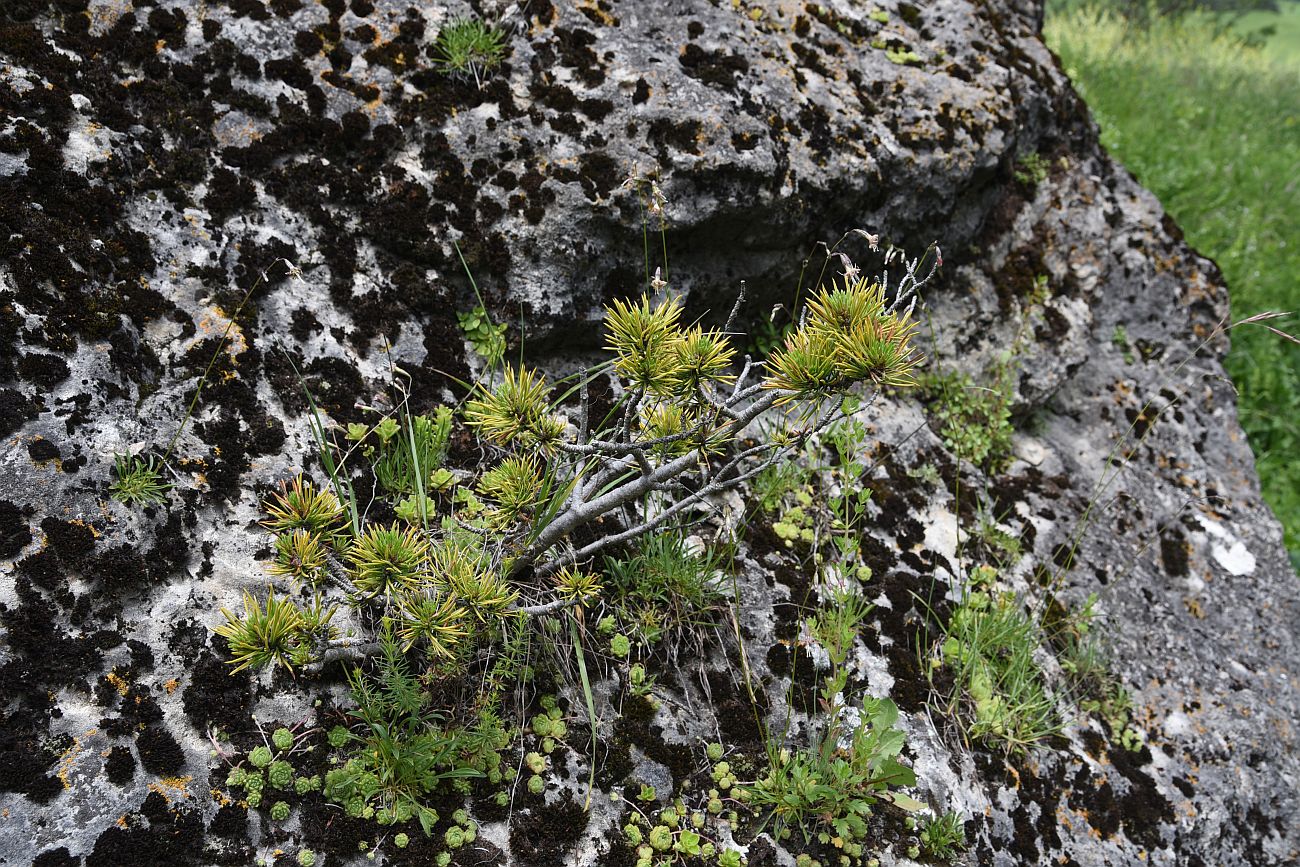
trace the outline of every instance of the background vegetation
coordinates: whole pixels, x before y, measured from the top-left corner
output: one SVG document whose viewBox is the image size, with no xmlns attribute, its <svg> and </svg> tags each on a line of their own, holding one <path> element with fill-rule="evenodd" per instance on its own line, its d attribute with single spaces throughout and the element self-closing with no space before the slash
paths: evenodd
<svg viewBox="0 0 1300 867">
<path fill-rule="evenodd" d="M 1099 1 L 1090 5 L 1062 2 L 1050 5 L 1044 33 L 1100 123 L 1104 145 L 1158 196 L 1198 250 L 1218 261 L 1230 286 L 1234 320 L 1266 310 L 1300 311 L 1300 3 L 1284 0 L 1272 11 L 1214 15 L 1183 8 L 1164 14 L 1148 3 L 1142 16 L 1124 15 L 1131 3 Z M 1262 329 L 1236 329 L 1228 368 L 1241 395 L 1239 412 L 1257 459 L 1265 496 L 1284 525 L 1293 563 L 1300 567 L 1300 350 Z"/>
</svg>

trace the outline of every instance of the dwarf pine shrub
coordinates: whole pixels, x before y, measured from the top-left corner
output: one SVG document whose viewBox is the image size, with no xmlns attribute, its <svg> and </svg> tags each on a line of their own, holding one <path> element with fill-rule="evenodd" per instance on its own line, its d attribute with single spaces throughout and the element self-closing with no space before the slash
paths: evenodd
<svg viewBox="0 0 1300 867">
<path fill-rule="evenodd" d="M 613 302 L 605 311 L 607 363 L 556 383 L 527 365 L 506 365 L 476 389 L 457 417 L 446 407 L 429 416 L 413 416 L 400 388 L 392 410 L 372 425 L 351 425 L 335 447 L 320 416 L 313 422 L 329 486 L 299 477 L 269 499 L 265 527 L 277 536 L 271 574 L 297 583 L 305 604 L 288 595 L 246 596 L 243 616 L 227 611 L 218 632 L 229 644 L 235 670 L 276 665 L 307 673 L 334 661 L 367 661 L 350 673 L 356 723 L 330 742 L 343 753 L 324 793 L 350 813 L 395 825 L 415 818 L 428 830 L 436 820 L 422 800 L 440 782 L 463 786 L 470 775 L 501 779 L 499 751 L 509 742 L 500 718 L 502 691 L 521 673 L 532 626 L 586 608 L 628 623 L 657 606 L 675 614 L 657 628 L 666 633 L 692 617 L 682 606 L 713 604 L 712 561 L 686 552 L 674 534 L 693 508 L 768 472 L 846 414 L 845 394 L 859 392 L 849 410 L 888 387 L 908 387 L 919 358 L 913 345 L 915 293 L 937 270 L 937 254 L 907 261 L 897 285 L 849 272 L 810 297 L 781 345 L 764 361 L 739 356 L 733 344 L 743 291 L 722 329 L 687 321 L 681 300 L 671 295 Z M 460 423 L 477 436 L 490 462 L 474 472 L 443 467 L 453 426 Z M 619 402 L 604 419 L 591 412 L 586 385 L 607 369 L 619 379 Z M 751 425 L 764 418 L 768 433 L 759 441 L 747 438 Z M 356 482 L 377 479 L 370 508 Z M 576 397 L 576 410 L 561 407 L 565 397 Z M 563 633 L 553 622 L 547 641 Z"/>
</svg>

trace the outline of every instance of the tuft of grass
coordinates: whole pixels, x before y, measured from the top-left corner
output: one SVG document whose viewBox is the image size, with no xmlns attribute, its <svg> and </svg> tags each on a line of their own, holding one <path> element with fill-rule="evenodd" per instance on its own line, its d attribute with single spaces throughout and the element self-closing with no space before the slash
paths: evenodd
<svg viewBox="0 0 1300 867">
<path fill-rule="evenodd" d="M 472 75 L 479 82 L 483 73 L 499 66 L 507 53 L 506 34 L 501 28 L 476 18 L 455 18 L 441 29 L 434 43 L 434 58 L 439 67 L 448 73 Z"/>
<path fill-rule="evenodd" d="M 146 505 L 164 502 L 171 486 L 162 480 L 161 471 L 162 464 L 152 454 L 146 458 L 122 454 L 114 457 L 114 480 L 110 487 L 111 496 L 128 505 Z"/>
<path fill-rule="evenodd" d="M 965 837 L 963 824 L 960 815 L 953 811 L 948 811 L 943 814 L 925 818 L 921 820 L 918 837 L 925 852 L 937 860 L 950 861 L 954 859 L 959 851 L 965 848 Z"/>
<path fill-rule="evenodd" d="M 647 645 L 654 645 L 664 636 L 674 634 L 689 626 L 701 626 L 712 621 L 723 600 L 722 591 L 716 576 L 719 560 L 715 552 L 691 553 L 680 535 L 670 533 L 648 538 L 636 553 L 624 559 L 606 558 L 604 566 L 608 599 L 619 613 L 619 620 L 628 624 Z"/>
<path fill-rule="evenodd" d="M 996 573 L 984 566 L 973 576 L 973 586 L 967 589 L 953 611 L 932 666 L 948 668 L 952 676 L 952 688 L 948 695 L 936 694 L 947 712 L 963 720 L 966 733 L 991 743 L 1000 743 L 1009 751 L 1021 751 L 1061 731 L 1062 724 L 1053 698 L 1047 690 L 1042 670 L 1034 657 L 1043 637 L 1038 623 L 1027 614 L 1020 600 L 1013 593 L 996 591 L 990 586 Z"/>
<path fill-rule="evenodd" d="M 452 421 L 452 411 L 446 407 L 438 407 L 433 416 L 404 414 L 401 424 L 390 418 L 385 418 L 372 429 L 378 444 L 364 446 L 366 455 L 371 458 L 376 478 L 387 492 L 396 495 L 415 495 L 425 489 L 433 490 L 448 484 L 450 474 L 441 469 L 447 453 Z"/>
<path fill-rule="evenodd" d="M 1212 21 L 1190 15 L 1179 24 L 1157 18 L 1143 31 L 1127 28 L 1118 19 L 1078 9 L 1049 14 L 1045 34 L 1101 126 L 1103 143 L 1152 190 L 1183 229 L 1190 244 L 1219 263 L 1231 290 L 1234 321 L 1269 309 L 1300 310 L 1300 175 L 1300 62 L 1285 60 L 1279 48 L 1254 48 L 1216 34 Z M 1300 348 L 1261 329 L 1238 329 L 1226 365 L 1240 393 L 1239 414 L 1255 454 L 1264 495 L 1283 524 L 1293 562 L 1300 562 L 1300 458 Z M 1276 22 L 1289 33 L 1300 12 L 1290 3 Z"/>
</svg>

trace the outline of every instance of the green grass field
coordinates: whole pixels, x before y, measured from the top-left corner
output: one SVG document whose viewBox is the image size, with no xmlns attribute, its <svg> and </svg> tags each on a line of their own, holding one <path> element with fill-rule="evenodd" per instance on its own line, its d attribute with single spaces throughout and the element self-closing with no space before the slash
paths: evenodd
<svg viewBox="0 0 1300 867">
<path fill-rule="evenodd" d="M 1195 248 L 1219 262 L 1230 287 L 1234 321 L 1265 310 L 1300 311 L 1300 4 L 1287 2 L 1282 15 L 1254 15 L 1244 23 L 1250 30 L 1274 22 L 1279 33 L 1259 51 L 1216 37 L 1204 20 L 1190 19 L 1180 26 L 1157 21 L 1147 33 L 1129 29 L 1117 20 L 1078 10 L 1050 12 L 1045 33 L 1048 44 L 1056 50 L 1101 127 L 1103 142 L 1164 203 Z M 1240 415 L 1256 456 L 1265 496 L 1283 523 L 1293 562 L 1300 566 L 1300 348 L 1249 324 L 1235 330 L 1228 368 L 1240 393 Z M 1300 315 L 1273 323 L 1300 335 Z"/>
</svg>

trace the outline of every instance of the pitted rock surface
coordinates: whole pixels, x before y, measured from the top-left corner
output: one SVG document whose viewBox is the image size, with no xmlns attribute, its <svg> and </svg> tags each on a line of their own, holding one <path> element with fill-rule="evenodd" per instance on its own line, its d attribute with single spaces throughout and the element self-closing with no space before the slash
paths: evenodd
<svg viewBox="0 0 1300 867">
<path fill-rule="evenodd" d="M 877 403 L 867 418 L 881 444 L 866 538 L 877 606 L 857 657 L 860 684 L 903 708 L 921 793 L 968 816 L 966 864 L 1283 865 L 1299 859 L 1300 590 L 1265 504 L 1221 364 L 1228 296 L 1216 267 L 1190 250 L 1155 200 L 1101 150 L 1092 121 L 1037 33 L 1041 9 L 1009 0 L 856 3 L 538 0 L 506 5 L 378 0 L 9 0 L 0 11 L 0 660 L 0 864 L 240 864 L 310 845 L 330 864 L 360 862 L 357 839 L 375 839 L 308 798 L 301 819 L 283 829 L 220 799 L 219 732 L 246 738 L 259 722 L 311 720 L 314 707 L 286 677 L 232 676 L 211 630 L 245 589 L 265 588 L 269 543 L 256 524 L 266 491 L 315 459 L 304 386 L 336 423 L 359 420 L 388 383 L 390 361 L 410 373 L 417 409 L 458 397 L 472 376 L 454 314 L 478 304 L 468 277 L 533 359 L 561 367 L 598 348 L 601 304 L 641 291 L 647 211 L 626 179 L 653 176 L 664 196 L 670 280 L 699 312 L 724 313 L 743 279 L 754 320 L 790 295 L 811 245 L 862 226 L 914 251 L 937 238 L 948 261 L 927 300 L 937 356 L 971 373 L 987 368 L 1027 328 L 1017 399 L 1017 460 L 993 478 L 954 461 L 907 392 Z M 964 746 L 947 721 L 925 712 L 925 676 L 916 660 L 917 597 L 962 567 L 955 521 L 961 490 L 987 491 L 999 520 L 1026 544 L 1013 578 L 1032 595 L 1043 565 L 1066 576 L 1062 599 L 1098 592 L 1114 669 L 1132 693 L 1147 746 L 1126 752 L 1099 718 L 1085 717 L 1027 758 Z M 629 779 L 679 781 L 687 748 L 701 738 L 761 749 L 731 645 L 698 663 L 707 678 L 662 678 L 683 701 L 628 706 L 599 750 L 598 785 L 608 793 Z M 500 815 L 476 801 L 483 834 L 463 864 L 615 864 L 616 813 L 604 797 L 583 813 L 587 756 L 568 754 L 572 790 Z M 788 640 L 808 581 L 768 532 L 754 527 L 738 561 L 746 605 L 739 617 L 770 721 L 804 720 L 807 671 L 766 651 Z M 225 336 L 229 336 L 171 459 L 176 487 L 166 506 L 129 509 L 107 496 L 113 454 L 141 442 L 165 448 Z M 510 35 L 506 62 L 479 83 L 439 71 L 430 45 L 443 22 L 464 14 L 503 15 Z M 1018 159 L 1037 152 L 1049 171 L 1036 185 L 1016 178 Z M 750 865 L 791 862 L 763 840 L 749 847 Z M 432 858 L 416 841 L 405 854 L 385 845 L 385 864 Z M 1050 295 L 1028 315 L 1026 301 L 1044 276 Z M 343 693 L 338 682 L 317 688 L 328 704 Z M 908 470 L 936 466 L 937 484 Z"/>
</svg>

